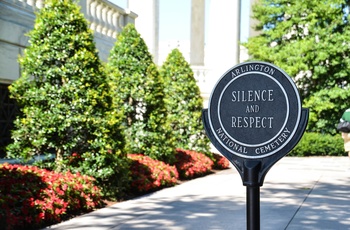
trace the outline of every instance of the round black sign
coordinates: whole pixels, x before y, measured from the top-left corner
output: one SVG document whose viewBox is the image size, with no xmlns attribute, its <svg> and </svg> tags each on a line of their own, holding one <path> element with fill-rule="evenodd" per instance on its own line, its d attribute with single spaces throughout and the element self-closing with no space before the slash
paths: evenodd
<svg viewBox="0 0 350 230">
<path fill-rule="evenodd" d="M 210 127 L 215 137 L 220 144 L 231 153 L 241 157 L 253 159 L 267 157 L 277 152 L 289 142 L 295 133 L 300 121 L 301 111 L 301 105 L 298 91 L 292 79 L 283 71 L 277 67 L 269 63 L 261 62 L 247 62 L 233 67 L 225 73 L 215 86 L 210 98 L 208 110 Z"/>
</svg>

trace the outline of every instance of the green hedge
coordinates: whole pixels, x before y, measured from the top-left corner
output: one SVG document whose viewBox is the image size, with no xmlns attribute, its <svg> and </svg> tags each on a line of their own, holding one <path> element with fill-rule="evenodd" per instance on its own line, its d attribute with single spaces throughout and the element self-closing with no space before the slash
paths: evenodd
<svg viewBox="0 0 350 230">
<path fill-rule="evenodd" d="M 297 145 L 289 154 L 289 156 L 345 156 L 348 154 L 344 150 L 343 140 L 340 134 L 333 136 L 329 134 L 323 134 L 310 132 L 306 132 L 300 141 Z"/>
</svg>

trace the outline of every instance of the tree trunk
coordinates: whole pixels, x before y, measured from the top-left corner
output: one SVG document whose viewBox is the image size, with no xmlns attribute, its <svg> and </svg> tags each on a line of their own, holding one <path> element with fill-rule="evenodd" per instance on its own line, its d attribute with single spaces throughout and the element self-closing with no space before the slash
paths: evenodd
<svg viewBox="0 0 350 230">
<path fill-rule="evenodd" d="M 61 172 L 62 170 L 63 153 L 63 152 L 61 148 L 59 148 L 56 153 L 56 157 L 55 161 L 56 165 L 56 170 L 54 171 L 58 172 Z"/>
</svg>

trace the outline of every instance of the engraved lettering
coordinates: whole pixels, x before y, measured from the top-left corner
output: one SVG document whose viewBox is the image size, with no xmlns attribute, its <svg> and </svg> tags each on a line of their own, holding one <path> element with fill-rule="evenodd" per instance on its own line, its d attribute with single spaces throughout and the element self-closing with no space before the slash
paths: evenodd
<svg viewBox="0 0 350 230">
<path fill-rule="evenodd" d="M 287 140 L 287 139 L 290 134 L 290 132 L 286 126 L 285 128 L 281 134 L 272 142 L 271 142 L 264 146 L 256 148 L 255 151 L 256 154 L 258 155 L 266 153 L 271 151 L 275 149 L 282 144 L 283 144 L 284 141 Z"/>
<path fill-rule="evenodd" d="M 267 128 L 272 129 L 273 127 L 273 117 L 265 117 L 253 116 L 249 117 L 245 116 L 244 117 L 240 116 L 232 116 L 231 119 L 231 127 L 234 128 L 255 128 L 253 129 Z"/>
<path fill-rule="evenodd" d="M 226 143 L 227 146 L 238 152 L 247 154 L 247 150 L 246 147 L 238 144 L 233 141 L 223 132 L 222 128 L 218 128 L 216 131 L 216 132 L 218 136 L 222 141 Z"/>
<path fill-rule="evenodd" d="M 242 67 L 244 66 L 241 66 L 238 68 L 232 70 L 231 73 L 231 77 L 234 78 L 244 73 L 250 72 L 254 72 L 257 71 L 265 73 L 270 75 L 273 76 L 275 72 L 275 69 L 269 66 L 268 66 L 261 64 L 249 64 L 249 65 Z"/>
<path fill-rule="evenodd" d="M 232 91 L 232 102 L 248 102 L 267 101 L 274 101 L 273 94 L 273 90 L 271 89 L 269 90 L 241 90 L 235 91 L 237 90 Z"/>
</svg>

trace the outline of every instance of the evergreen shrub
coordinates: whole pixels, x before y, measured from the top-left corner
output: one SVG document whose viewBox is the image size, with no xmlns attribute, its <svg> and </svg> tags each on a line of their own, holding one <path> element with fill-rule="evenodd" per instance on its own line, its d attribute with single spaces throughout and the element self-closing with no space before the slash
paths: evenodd
<svg viewBox="0 0 350 230">
<path fill-rule="evenodd" d="M 350 88 L 341 88 L 336 86 L 336 87 L 324 89 L 317 92 L 304 101 L 304 106 L 310 110 L 309 122 L 308 123 L 307 131 L 312 132 L 323 133 L 327 133 L 333 135 L 337 133 L 336 127 L 344 111 L 349 108 Z"/>
<path fill-rule="evenodd" d="M 125 116 L 123 122 L 126 141 L 126 151 L 130 153 L 142 153 L 155 159 L 170 163 L 174 160 L 175 149 L 172 136 L 170 134 L 170 128 L 166 123 L 167 112 L 164 103 L 164 86 L 159 74 L 158 70 L 152 59 L 145 42 L 135 28 L 134 24 L 127 24 L 119 35 L 115 44 L 110 53 L 108 64 L 108 73 L 109 77 L 114 83 L 116 87 L 114 96 L 121 100 L 122 108 L 125 112 Z"/>
<path fill-rule="evenodd" d="M 175 139 L 176 148 L 189 149 L 206 154 L 213 159 L 212 154 L 209 149 L 210 141 L 206 135 L 202 121 L 203 100 L 193 72 L 189 64 L 178 49 L 173 49 L 159 70 L 166 86 L 165 89 L 165 104 L 167 111 L 167 119 L 170 124 L 172 132 L 172 135 Z"/>
<path fill-rule="evenodd" d="M 340 134 L 333 136 L 329 134 L 324 134 L 308 132 L 305 132 L 302 138 L 295 148 L 287 155 L 292 156 L 345 156 L 346 154 L 344 150 L 344 143 L 342 138 Z"/>
<path fill-rule="evenodd" d="M 24 51 L 23 55 L 19 60 L 22 72 L 21 77 L 12 84 L 9 89 L 12 97 L 17 100 L 21 111 L 15 122 L 15 128 L 12 133 L 13 144 L 7 147 L 9 157 L 16 158 L 29 159 L 36 155 L 51 153 L 55 154 L 56 158 L 51 168 L 57 171 L 63 171 L 68 170 L 92 176 L 97 180 L 96 182 L 103 187 L 106 194 L 111 192 L 116 194 L 124 189 L 124 185 L 128 183 L 128 162 L 123 151 L 125 142 L 122 133 L 121 124 L 123 115 L 122 110 L 115 107 L 113 101 L 105 71 L 99 58 L 93 38 L 93 33 L 75 1 L 71 0 L 51 0 L 46 2 L 45 7 L 37 12 L 34 28 L 29 34 L 29 45 Z M 74 165 L 67 163 L 74 152 L 84 160 L 78 162 Z M 111 189 L 107 193 L 106 189 Z"/>
</svg>

